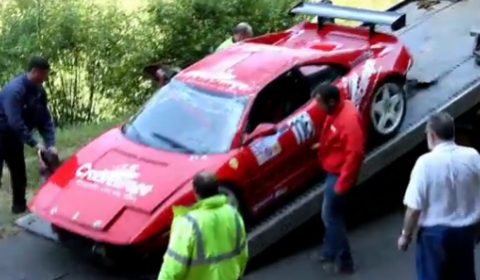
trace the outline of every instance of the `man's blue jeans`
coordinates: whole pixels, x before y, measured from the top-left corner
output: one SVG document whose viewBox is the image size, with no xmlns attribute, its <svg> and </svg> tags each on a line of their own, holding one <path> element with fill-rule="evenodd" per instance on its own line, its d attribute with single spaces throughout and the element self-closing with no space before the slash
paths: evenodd
<svg viewBox="0 0 480 280">
<path fill-rule="evenodd" d="M 343 220 L 344 208 L 344 197 L 335 193 L 334 187 L 338 179 L 338 175 L 332 174 L 327 174 L 325 184 L 324 197 L 322 209 L 322 218 L 325 228 L 324 242 L 321 253 L 321 257 L 325 260 L 335 262 L 333 261 L 338 261 L 341 268 L 351 268 L 353 264 L 350 247 L 347 236 L 345 225 Z"/>
</svg>

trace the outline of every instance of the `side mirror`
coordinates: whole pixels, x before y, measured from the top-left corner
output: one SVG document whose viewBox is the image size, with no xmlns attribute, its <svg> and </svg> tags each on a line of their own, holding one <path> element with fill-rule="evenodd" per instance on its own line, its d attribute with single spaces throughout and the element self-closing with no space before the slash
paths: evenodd
<svg viewBox="0 0 480 280">
<path fill-rule="evenodd" d="M 253 132 L 246 136 L 244 143 L 247 144 L 258 138 L 269 136 L 274 134 L 277 132 L 277 128 L 275 124 L 269 123 L 261 123 L 255 128 Z"/>
</svg>

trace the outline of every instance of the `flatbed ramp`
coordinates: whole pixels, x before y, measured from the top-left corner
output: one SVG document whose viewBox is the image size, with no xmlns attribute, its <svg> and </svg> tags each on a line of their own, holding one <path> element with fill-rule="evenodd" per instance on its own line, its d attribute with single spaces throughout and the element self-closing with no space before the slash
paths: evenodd
<svg viewBox="0 0 480 280">
<path fill-rule="evenodd" d="M 402 212 L 396 212 L 373 223 L 353 231 L 350 235 L 350 240 L 357 268 L 357 272 L 354 275 L 348 276 L 345 279 L 352 280 L 410 280 L 415 279 L 415 268 L 414 243 L 408 252 L 399 252 L 396 248 L 396 244 L 401 228 L 403 217 Z M 243 280 L 290 280 L 294 279 L 309 280 L 325 280 L 342 279 L 346 276 L 337 275 L 325 272 L 317 262 L 313 261 L 311 257 L 319 247 L 315 246 L 313 248 L 296 253 L 274 263 L 261 268 L 245 276 Z M 476 254 L 476 266 L 477 272 L 480 271 L 480 253 L 477 249 Z M 290 242 L 298 242 L 298 240 L 290 240 Z"/>
<path fill-rule="evenodd" d="M 480 19 L 477 15 L 480 8 L 480 1 L 467 1 L 455 3 L 442 2 L 432 10 L 427 12 L 416 10 L 416 3 L 409 4 L 399 9 L 407 13 L 408 26 L 396 33 L 409 48 L 415 60 L 410 75 L 411 77 L 427 81 L 438 80 L 438 84 L 417 92 L 412 92 L 408 100 L 406 117 L 400 132 L 395 138 L 368 154 L 360 174 L 359 183 L 363 182 L 416 146 L 424 139 L 424 127 L 429 115 L 435 112 L 442 111 L 449 112 L 452 116 L 457 117 L 464 113 L 480 102 L 480 68 L 476 66 L 472 54 L 473 40 L 470 36 L 470 29 L 480 23 Z M 249 244 L 251 255 L 255 256 L 270 246 L 320 212 L 323 193 L 323 184 L 317 184 L 305 194 L 292 202 L 256 228 L 249 235 Z"/>
<path fill-rule="evenodd" d="M 447 111 L 456 117 L 467 111 L 480 102 L 480 68 L 475 65 L 472 53 L 473 40 L 469 35 L 470 28 L 480 25 L 480 19 L 477 15 L 480 8 L 480 1 L 470 0 L 457 3 L 443 2 L 428 11 L 417 11 L 415 2 L 399 9 L 407 13 L 408 26 L 397 33 L 405 44 L 409 47 L 415 60 L 411 76 L 425 81 L 439 79 L 437 84 L 425 90 L 410 93 L 406 118 L 399 134 L 392 140 L 368 154 L 360 178 L 360 183 L 371 177 L 422 141 L 424 137 L 424 125 L 428 116 L 435 111 Z M 118 277 L 113 278 L 81 262 L 75 256 L 47 241 L 23 234 L 0 242 L 0 279 L 8 280 L 99 279 L 123 279 Z M 322 185 L 318 184 L 257 226 L 249 234 L 250 255 L 255 256 L 278 241 L 292 231 L 320 212 L 323 189 Z M 295 276 L 307 280 L 311 278 L 285 272 L 283 276 L 277 273 L 272 277 L 265 276 L 260 279 L 291 279 Z M 378 255 L 381 247 L 373 248 L 371 254 Z M 396 227 L 393 233 L 398 234 Z M 296 270 L 292 266 L 289 270 Z M 388 275 L 392 279 L 396 276 Z"/>
</svg>

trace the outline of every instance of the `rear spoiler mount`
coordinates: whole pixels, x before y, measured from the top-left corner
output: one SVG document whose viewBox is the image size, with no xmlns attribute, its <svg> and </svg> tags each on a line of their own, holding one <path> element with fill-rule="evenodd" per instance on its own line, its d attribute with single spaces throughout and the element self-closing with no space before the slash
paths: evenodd
<svg viewBox="0 0 480 280">
<path fill-rule="evenodd" d="M 330 0 L 323 0 L 325 1 L 315 3 L 311 2 L 300 2 L 289 10 L 289 15 L 311 15 L 317 17 L 318 29 L 321 29 L 326 22 L 334 22 L 334 19 L 342 19 L 362 22 L 364 26 L 368 26 L 370 29 L 370 37 L 374 34 L 376 25 L 383 25 L 390 26 L 392 31 L 396 31 L 406 26 L 406 15 L 401 13 L 389 11 L 384 12 L 364 9 L 340 6 L 333 5 Z"/>
</svg>

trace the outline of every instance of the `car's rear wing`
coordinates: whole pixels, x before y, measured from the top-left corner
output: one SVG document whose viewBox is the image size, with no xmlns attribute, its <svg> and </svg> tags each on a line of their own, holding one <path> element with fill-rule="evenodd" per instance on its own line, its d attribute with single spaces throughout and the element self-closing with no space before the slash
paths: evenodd
<svg viewBox="0 0 480 280">
<path fill-rule="evenodd" d="M 316 3 L 310 2 L 304 2 L 302 1 L 289 10 L 289 15 L 297 15 L 297 14 L 317 16 L 319 27 L 320 29 L 326 21 L 334 19 L 341 19 L 362 22 L 371 28 L 371 32 L 373 33 L 375 25 L 383 25 L 390 26 L 392 31 L 396 31 L 406 26 L 406 15 L 401 13 L 388 11 L 376 11 L 372 10 L 348 7 L 332 5 L 330 1 Z"/>
</svg>

